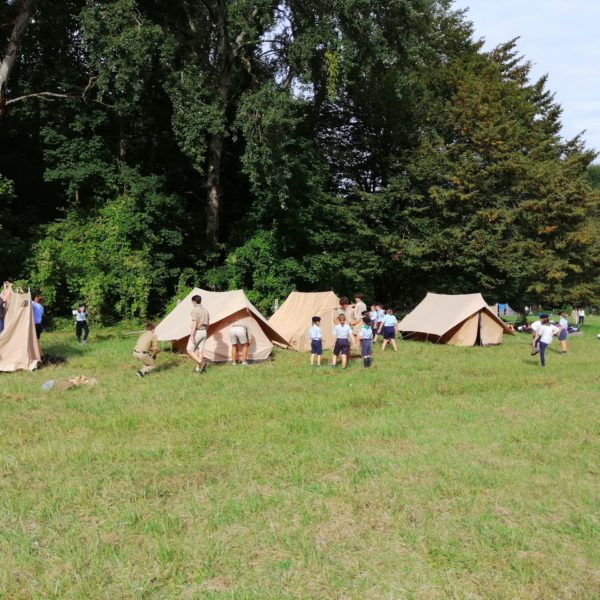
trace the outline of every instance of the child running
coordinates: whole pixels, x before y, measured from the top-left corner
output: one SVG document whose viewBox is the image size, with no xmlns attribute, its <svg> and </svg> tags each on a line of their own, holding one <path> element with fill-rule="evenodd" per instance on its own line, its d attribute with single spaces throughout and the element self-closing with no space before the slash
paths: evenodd
<svg viewBox="0 0 600 600">
<path fill-rule="evenodd" d="M 540 363 L 542 367 L 545 367 L 545 348 L 551 344 L 554 336 L 558 336 L 560 332 L 560 328 L 554 325 L 550 324 L 548 317 L 544 317 L 541 326 L 539 329 L 539 343 Z"/>
<path fill-rule="evenodd" d="M 311 341 L 311 351 L 310 362 L 311 366 L 314 366 L 316 361 L 316 366 L 321 366 L 322 348 L 323 348 L 322 341 L 322 332 L 320 326 L 321 317 L 317 316 L 312 316 L 312 324 L 308 332 L 309 337 Z"/>
<path fill-rule="evenodd" d="M 342 366 L 343 370 L 347 367 L 347 363 L 352 333 L 352 328 L 346 322 L 346 318 L 344 314 L 339 314 L 338 318 L 338 322 L 333 329 L 333 333 L 335 341 L 331 365 L 334 369 L 337 365 L 338 356 L 341 354 L 342 358 Z"/>
<path fill-rule="evenodd" d="M 383 333 L 384 340 L 382 346 L 382 351 L 384 351 L 388 343 L 390 342 L 395 352 L 397 352 L 397 347 L 395 339 L 397 320 L 393 312 L 393 310 L 388 308 L 379 329 L 379 333 Z"/>
<path fill-rule="evenodd" d="M 361 356 L 363 359 L 363 363 L 366 368 L 371 366 L 371 359 L 373 339 L 373 330 L 371 326 L 371 319 L 366 315 L 363 319 L 363 325 L 359 333 L 361 352 Z"/>
</svg>

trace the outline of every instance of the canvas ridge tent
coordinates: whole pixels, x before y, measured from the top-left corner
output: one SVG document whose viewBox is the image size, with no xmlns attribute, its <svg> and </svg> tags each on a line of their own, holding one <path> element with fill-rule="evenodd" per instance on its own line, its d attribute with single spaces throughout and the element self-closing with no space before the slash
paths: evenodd
<svg viewBox="0 0 600 600">
<path fill-rule="evenodd" d="M 421 303 L 399 323 L 398 328 L 406 338 L 460 346 L 493 345 L 502 343 L 503 333 L 512 333 L 510 326 L 502 321 L 488 306 L 481 294 L 447 295 L 442 294 L 428 293 Z"/>
<path fill-rule="evenodd" d="M 271 353 L 274 341 L 287 348 L 287 342 L 267 321 L 247 298 L 243 290 L 238 290 L 223 292 L 213 292 L 195 288 L 166 316 L 156 328 L 157 340 L 172 342 L 175 349 L 184 353 L 188 341 L 191 324 L 192 296 L 199 295 L 202 299 L 202 305 L 209 311 L 210 321 L 207 339 L 204 350 L 204 358 L 211 362 L 224 362 L 231 359 L 231 343 L 229 337 L 229 326 L 234 323 L 240 323 L 248 328 L 251 338 L 248 359 L 252 362 L 266 360 Z"/>
<path fill-rule="evenodd" d="M 323 347 L 329 349 L 333 347 L 334 340 L 332 332 L 334 324 L 333 320 L 335 312 L 339 307 L 339 299 L 334 292 L 304 292 L 292 291 L 288 297 L 275 313 L 271 317 L 267 322 L 281 334 L 294 349 L 301 351 L 310 350 L 311 341 L 308 336 L 308 331 L 311 325 L 312 316 L 321 316 L 321 326 L 323 337 Z"/>
<path fill-rule="evenodd" d="M 12 290 L 5 316 L 5 327 L 0 336 L 0 371 L 10 372 L 20 370 L 33 370 L 37 368 L 41 360 L 41 353 L 36 334 L 33 317 L 31 294 L 19 292 Z"/>
</svg>

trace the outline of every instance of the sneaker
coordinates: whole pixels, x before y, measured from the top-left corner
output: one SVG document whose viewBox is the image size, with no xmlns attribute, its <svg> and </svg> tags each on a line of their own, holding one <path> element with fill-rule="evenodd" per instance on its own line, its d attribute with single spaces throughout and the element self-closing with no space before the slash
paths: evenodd
<svg viewBox="0 0 600 600">
<path fill-rule="evenodd" d="M 197 365 L 194 369 L 195 374 L 196 373 L 200 373 L 201 371 L 200 367 L 198 366 Z"/>
<path fill-rule="evenodd" d="M 247 366 L 250 364 L 246 361 L 242 361 L 241 365 L 243 366 Z"/>
<path fill-rule="evenodd" d="M 534 349 L 536 350 L 532 350 L 531 355 L 532 356 L 538 355 L 537 354 L 541 351 L 538 349 Z"/>
<path fill-rule="evenodd" d="M 83 344 L 88 344 L 88 341 L 87 340 L 83 340 L 82 343 Z"/>
<path fill-rule="evenodd" d="M 200 369 L 199 370 L 200 373 L 204 373 L 206 371 L 207 367 L 207 363 L 204 363 Z"/>
<path fill-rule="evenodd" d="M 137 369 L 136 374 L 139 378 L 143 378 L 144 376 L 144 375 L 143 371 L 139 370 L 138 371 Z"/>
</svg>

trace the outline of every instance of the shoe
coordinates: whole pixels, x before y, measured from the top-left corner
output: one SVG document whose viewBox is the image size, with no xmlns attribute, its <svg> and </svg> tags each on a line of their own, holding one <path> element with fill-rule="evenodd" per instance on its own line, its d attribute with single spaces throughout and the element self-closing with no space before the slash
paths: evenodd
<svg viewBox="0 0 600 600">
<path fill-rule="evenodd" d="M 83 344 L 88 344 L 88 341 L 87 340 L 83 340 L 82 343 Z"/>
<path fill-rule="evenodd" d="M 140 370 L 138 370 L 137 369 L 136 374 L 139 378 L 143 378 L 144 377 L 144 373 Z"/>
<path fill-rule="evenodd" d="M 250 364 L 246 361 L 242 361 L 241 365 L 243 366 L 247 366 Z"/>
<path fill-rule="evenodd" d="M 229 361 L 229 365 L 234 366 L 238 365 L 237 364 L 237 362 L 235 361 Z"/>
<path fill-rule="evenodd" d="M 537 355 L 540 351 L 538 350 L 534 350 L 531 352 L 531 356 L 533 356 Z"/>
<path fill-rule="evenodd" d="M 207 364 L 205 362 L 199 370 L 200 373 L 204 373 L 205 372 L 207 368 Z"/>
<path fill-rule="evenodd" d="M 195 367 L 193 372 L 198 373 L 202 372 L 201 371 L 200 367 L 198 366 Z"/>
</svg>

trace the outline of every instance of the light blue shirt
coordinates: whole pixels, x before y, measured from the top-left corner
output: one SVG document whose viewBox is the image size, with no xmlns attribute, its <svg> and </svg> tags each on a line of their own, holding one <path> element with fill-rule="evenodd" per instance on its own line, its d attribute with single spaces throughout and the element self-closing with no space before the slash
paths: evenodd
<svg viewBox="0 0 600 600">
<path fill-rule="evenodd" d="M 373 331 L 371 327 L 366 325 L 361 328 L 359 335 L 360 339 L 364 340 L 368 340 L 373 339 Z"/>
<path fill-rule="evenodd" d="M 387 327 L 391 326 L 395 326 L 397 324 L 397 320 L 394 314 L 386 314 L 383 319 L 383 326 Z"/>
<path fill-rule="evenodd" d="M 44 308 L 41 304 L 34 301 L 33 300 L 32 305 L 34 320 L 34 324 L 41 324 L 44 312 Z"/>
<path fill-rule="evenodd" d="M 562 317 L 559 319 L 559 323 L 561 330 L 567 330 L 568 328 L 568 321 L 566 318 Z"/>
<path fill-rule="evenodd" d="M 309 330 L 308 333 L 311 340 L 318 340 L 322 339 L 322 332 L 320 327 L 316 325 L 312 325 Z"/>
<path fill-rule="evenodd" d="M 377 312 L 377 316 L 376 320 L 377 322 L 381 322 L 383 321 L 385 316 L 385 311 L 382 309 L 380 309 L 375 312 Z"/>
<path fill-rule="evenodd" d="M 336 339 L 349 339 L 352 331 L 351 327 L 347 323 L 343 325 L 337 324 L 333 329 L 333 334 Z"/>
</svg>

